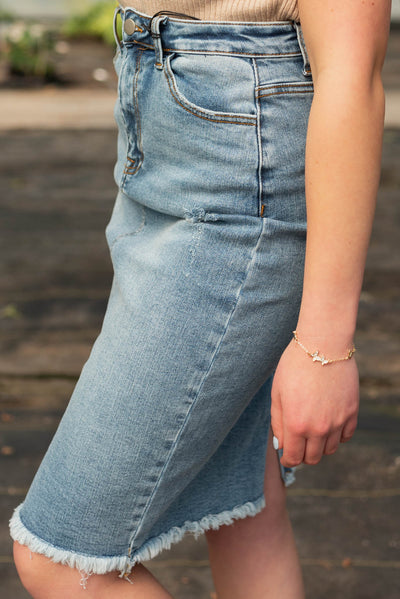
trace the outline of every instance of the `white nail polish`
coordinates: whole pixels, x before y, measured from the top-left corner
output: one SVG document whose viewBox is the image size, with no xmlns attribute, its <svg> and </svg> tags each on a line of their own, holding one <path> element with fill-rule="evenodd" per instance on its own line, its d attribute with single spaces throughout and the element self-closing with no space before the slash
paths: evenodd
<svg viewBox="0 0 400 599">
<path fill-rule="evenodd" d="M 278 450 L 279 448 L 279 441 L 277 437 L 275 436 L 273 436 L 273 445 L 274 449 Z"/>
</svg>

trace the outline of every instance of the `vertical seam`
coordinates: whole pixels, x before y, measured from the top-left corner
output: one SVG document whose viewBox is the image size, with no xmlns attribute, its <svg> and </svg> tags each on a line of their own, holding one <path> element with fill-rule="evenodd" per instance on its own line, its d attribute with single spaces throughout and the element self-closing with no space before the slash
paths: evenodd
<svg viewBox="0 0 400 599">
<path fill-rule="evenodd" d="M 255 88 L 254 92 L 255 96 L 256 112 L 256 129 L 258 152 L 258 165 L 257 169 L 258 183 L 258 216 L 264 211 L 262 207 L 262 194 L 263 190 L 262 185 L 262 152 L 261 129 L 261 119 L 260 100 L 258 96 L 257 90 L 259 85 L 259 77 L 258 70 L 255 58 L 251 58 L 252 62 L 255 82 Z"/>
<path fill-rule="evenodd" d="M 142 163 L 143 159 L 142 141 L 141 128 L 141 123 L 139 106 L 138 93 L 138 81 L 140 68 L 141 64 L 141 60 L 145 49 L 141 49 L 138 56 L 138 61 L 135 76 L 134 100 L 135 104 L 135 110 L 137 126 L 137 139 L 138 147 L 140 155 L 135 173 L 139 169 Z"/>
</svg>

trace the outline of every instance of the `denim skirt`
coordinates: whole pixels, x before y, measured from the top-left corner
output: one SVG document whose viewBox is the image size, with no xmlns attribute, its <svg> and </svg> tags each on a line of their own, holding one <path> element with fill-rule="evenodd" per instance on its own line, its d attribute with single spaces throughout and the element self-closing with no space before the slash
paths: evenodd
<svg viewBox="0 0 400 599">
<path fill-rule="evenodd" d="M 113 64 L 118 74 L 118 97 L 114 111 L 118 129 L 118 155 L 114 171 L 118 192 L 105 232 L 114 270 L 108 303 L 102 325 L 57 430 L 25 498 L 12 515 L 10 527 L 12 537 L 32 550 L 89 574 L 117 570 L 127 577 L 136 563 L 149 560 L 188 533 L 198 534 L 258 513 L 269 503 L 263 492 L 273 373 L 296 325 L 301 301 L 306 239 L 305 150 L 308 119 L 313 96 L 313 81 L 300 23 L 293 21 L 245 22 L 204 21 L 164 11 L 150 17 L 133 8 L 117 9 L 116 18 L 123 20 Z M 293 483 L 295 469 L 281 466 L 282 485 Z"/>
</svg>

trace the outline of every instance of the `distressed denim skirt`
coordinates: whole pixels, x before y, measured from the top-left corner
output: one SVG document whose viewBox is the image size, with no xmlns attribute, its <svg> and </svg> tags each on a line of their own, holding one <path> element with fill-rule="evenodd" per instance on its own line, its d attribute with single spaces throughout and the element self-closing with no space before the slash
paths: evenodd
<svg viewBox="0 0 400 599">
<path fill-rule="evenodd" d="M 15 508 L 10 524 L 12 537 L 32 550 L 88 574 L 117 570 L 127 578 L 136 563 L 149 560 L 188 533 L 196 535 L 260 512 L 269 503 L 263 491 L 273 374 L 296 325 L 301 301 L 306 237 L 305 164 L 306 131 L 313 95 L 313 81 L 300 23 L 293 21 L 243 22 L 207 21 L 164 11 L 150 17 L 133 8 L 117 9 L 116 20 L 123 23 L 114 60 L 119 82 L 115 116 L 118 127 L 118 154 L 114 171 L 118 192 L 105 232 L 114 271 L 104 321 L 75 387 L 66 410 L 23 503 Z M 295 469 L 281 466 L 282 485 L 293 483 Z M 278 461 L 283 450 L 274 450 Z"/>
</svg>

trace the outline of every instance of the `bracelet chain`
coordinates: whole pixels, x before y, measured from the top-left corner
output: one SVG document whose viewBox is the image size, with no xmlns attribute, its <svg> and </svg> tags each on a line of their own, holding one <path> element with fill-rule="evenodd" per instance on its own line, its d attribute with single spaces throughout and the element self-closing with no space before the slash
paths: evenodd
<svg viewBox="0 0 400 599">
<path fill-rule="evenodd" d="M 329 364 L 335 362 L 346 360 L 348 360 L 352 357 L 356 350 L 355 346 L 353 345 L 352 349 L 348 350 L 347 356 L 341 358 L 335 359 L 327 359 L 324 355 L 320 354 L 318 349 L 311 353 L 299 340 L 295 329 L 293 332 L 294 339 L 299 346 L 312 358 L 314 362 L 319 362 L 323 365 Z"/>
</svg>

